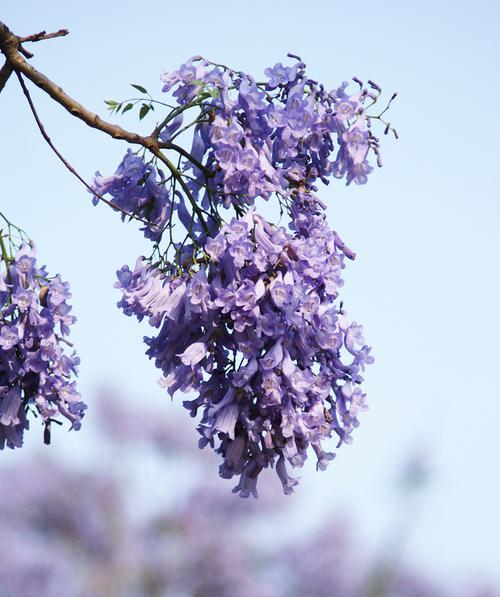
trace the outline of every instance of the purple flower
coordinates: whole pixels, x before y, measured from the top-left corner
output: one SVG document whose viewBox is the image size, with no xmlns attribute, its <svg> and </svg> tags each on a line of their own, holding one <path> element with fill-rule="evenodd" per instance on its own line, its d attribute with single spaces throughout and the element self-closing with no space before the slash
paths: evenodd
<svg viewBox="0 0 500 597">
<path fill-rule="evenodd" d="M 353 181 L 357 184 L 366 184 L 369 174 L 373 171 L 373 168 L 366 159 L 362 163 L 356 164 L 353 167 L 351 172 L 347 178 L 347 182 L 348 184 Z"/>
<path fill-rule="evenodd" d="M 34 292 L 31 290 L 26 290 L 23 288 L 18 288 L 12 296 L 12 303 L 16 305 L 20 311 L 27 311 L 30 307 L 34 306 L 36 302 Z"/>
<path fill-rule="evenodd" d="M 142 229 L 146 237 L 154 241 L 160 238 L 167 223 L 171 208 L 171 202 L 169 194 L 165 187 L 162 174 L 150 165 L 145 163 L 142 158 L 133 154 L 132 150 L 129 149 L 117 169 L 114 175 L 104 178 L 97 171 L 92 186 L 96 194 L 93 199 L 94 205 L 99 203 L 99 196 L 110 195 L 112 204 L 117 206 L 122 212 L 122 220 L 125 220 L 127 214 L 135 216 L 148 222 Z"/>
<path fill-rule="evenodd" d="M 180 356 L 182 361 L 185 365 L 193 367 L 195 365 L 205 358 L 207 351 L 206 345 L 202 342 L 195 342 L 187 347 L 184 352 L 177 356 Z"/>
<path fill-rule="evenodd" d="M 3 324 L 0 330 L 0 347 L 5 350 L 9 350 L 15 346 L 20 340 L 19 336 L 19 332 L 17 326 L 7 325 L 9 324 Z"/>
<path fill-rule="evenodd" d="M 283 355 L 282 341 L 278 340 L 272 347 L 265 355 L 260 362 L 262 369 L 267 370 L 273 369 L 282 363 Z"/>
<path fill-rule="evenodd" d="M 281 63 L 274 64 L 274 67 L 265 69 L 265 75 L 270 79 L 267 85 L 268 90 L 272 90 L 281 85 L 286 85 L 294 82 L 297 76 L 298 69 L 304 64 L 299 62 L 291 67 L 286 67 Z"/>
<path fill-rule="evenodd" d="M 45 268 L 37 266 L 35 246 L 23 244 L 13 258 L 2 256 L 0 263 L 0 280 L 5 281 L 4 266 L 8 274 L 9 285 L 1 285 L 6 298 L 0 302 L 0 450 L 6 446 L 16 448 L 22 445 L 24 431 L 30 426 L 26 416 L 29 410 L 35 410 L 45 424 L 45 442 L 50 441 L 50 422 L 61 415 L 69 419 L 72 428 L 78 429 L 86 407 L 80 400 L 73 380 L 79 360 L 75 353 L 67 355 L 61 338 L 68 334 L 75 318 L 67 301 L 71 296 L 68 285 L 59 276 L 49 277 Z"/>
<path fill-rule="evenodd" d="M 226 241 L 223 235 L 219 234 L 214 238 L 208 238 L 205 246 L 205 250 L 210 257 L 216 263 L 224 252 L 226 247 Z"/>
<path fill-rule="evenodd" d="M 20 386 L 13 386 L 0 400 L 0 425 L 9 426 L 14 426 L 20 423 L 19 415 L 21 408 L 21 400 L 22 398 Z"/>
</svg>

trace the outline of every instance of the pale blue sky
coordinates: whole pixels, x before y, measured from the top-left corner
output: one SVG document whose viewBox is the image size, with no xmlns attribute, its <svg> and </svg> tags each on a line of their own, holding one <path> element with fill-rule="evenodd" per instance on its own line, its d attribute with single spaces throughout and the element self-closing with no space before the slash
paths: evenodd
<svg viewBox="0 0 500 597">
<path fill-rule="evenodd" d="M 462 574 L 466 568 L 500 578 L 500 484 L 498 463 L 500 407 L 497 390 L 500 285 L 499 270 L 497 151 L 500 128 L 497 112 L 500 5 L 497 1 L 356 2 L 282 1 L 172 3 L 167 1 L 129 2 L 31 2 L 4 5 L 0 18 L 19 34 L 69 27 L 71 36 L 34 45 L 33 64 L 88 107 L 106 116 L 103 99 L 122 99 L 130 94 L 129 83 L 140 83 L 160 96 L 160 70 L 171 70 L 195 53 L 257 75 L 293 50 L 307 62 L 312 76 L 332 87 L 353 76 L 376 79 L 388 93 L 400 92 L 389 117 L 402 139 L 383 138 L 384 165 L 364 187 L 346 188 L 336 183 L 320 192 L 329 205 L 330 222 L 359 257 L 348 268 L 343 296 L 349 315 L 363 325 L 377 360 L 366 376 L 371 410 L 364 415 L 353 445 L 343 449 L 327 473 L 305 472 L 298 504 L 339 507 L 375 543 L 395 518 L 395 501 L 390 484 L 410 452 L 426 453 L 433 461 L 433 482 L 408 547 L 408 555 L 443 575 Z M 90 403 L 88 422 L 92 426 L 92 389 L 104 380 L 126 388 L 137 400 L 158 401 L 165 416 L 174 408 L 156 385 L 157 373 L 143 354 L 143 329 L 115 309 L 114 271 L 125 263 L 131 264 L 146 245 L 133 225 L 123 226 L 111 210 L 92 208 L 88 193 L 60 164 L 40 137 L 14 78 L 0 96 L 2 210 L 27 229 L 37 243 L 41 260 L 71 281 L 78 324 L 74 337 L 82 359 L 80 387 Z M 96 170 L 113 172 L 126 146 L 89 129 L 34 89 L 33 96 L 53 142 L 88 180 Z M 87 441 L 84 430 L 60 440 L 66 451 Z M 122 119 L 128 128 L 139 125 L 130 113 Z M 5 452 L 0 458 L 11 462 L 20 456 Z M 57 450 L 61 433 L 51 449 Z"/>
</svg>

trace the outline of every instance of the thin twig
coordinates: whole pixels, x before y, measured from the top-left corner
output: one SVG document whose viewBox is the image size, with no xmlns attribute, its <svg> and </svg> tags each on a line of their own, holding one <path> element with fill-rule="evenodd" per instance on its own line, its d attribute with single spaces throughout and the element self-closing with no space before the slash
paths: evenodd
<svg viewBox="0 0 500 597">
<path fill-rule="evenodd" d="M 37 112 L 29 92 L 20 73 L 16 72 L 19 81 L 24 94 L 27 100 L 41 134 L 50 147 L 56 155 L 66 167 L 91 193 L 113 209 L 127 216 L 137 220 L 147 225 L 151 224 L 148 221 L 141 218 L 122 209 L 96 192 L 83 178 L 64 157 L 54 145 L 46 131 Z"/>
<path fill-rule="evenodd" d="M 19 40 L 21 44 L 28 42 L 36 42 L 53 38 L 65 36 L 69 34 L 69 29 L 61 29 L 55 32 L 47 34 L 45 30 L 25 37 L 21 37 Z"/>
<path fill-rule="evenodd" d="M 201 163 L 185 149 L 178 145 L 167 141 L 169 142 L 160 142 L 159 145 L 160 148 L 171 149 L 182 155 L 184 157 L 189 161 L 197 168 L 205 174 L 205 176 L 212 179 L 215 173 L 209 169 Z"/>
<path fill-rule="evenodd" d="M 208 227 L 203 217 L 203 212 L 196 202 L 183 178 L 181 173 L 175 166 L 162 152 L 158 149 L 152 152 L 158 159 L 166 165 L 174 177 L 178 181 L 191 204 L 192 207 L 204 229 L 206 233 L 209 231 Z M 209 213 L 208 215 L 213 218 Z"/>
<path fill-rule="evenodd" d="M 3 261 L 8 265 L 8 264 L 10 260 L 6 247 L 3 240 L 3 230 L 0 230 L 0 255 Z"/>
<path fill-rule="evenodd" d="M 177 116 L 183 112 L 191 108 L 201 104 L 203 100 L 209 97 L 209 94 L 203 93 L 196 97 L 190 102 L 184 106 L 180 106 L 167 115 L 155 128 L 151 134 L 151 137 L 158 138 L 159 134 L 167 124 Z"/>
<path fill-rule="evenodd" d="M 16 225 L 12 222 L 0 211 L 0 217 L 7 225 L 10 233 L 11 229 L 14 229 L 22 238 L 23 236 L 27 237 L 27 235 L 25 231 Z"/>
</svg>

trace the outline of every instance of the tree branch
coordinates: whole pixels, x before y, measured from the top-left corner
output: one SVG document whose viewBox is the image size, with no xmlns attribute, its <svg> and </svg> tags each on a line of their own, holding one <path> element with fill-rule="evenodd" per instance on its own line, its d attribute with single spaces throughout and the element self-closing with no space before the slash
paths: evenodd
<svg viewBox="0 0 500 597">
<path fill-rule="evenodd" d="M 114 204 L 95 191 L 82 177 L 64 157 L 54 145 L 46 131 L 37 112 L 31 97 L 20 73 L 16 72 L 20 84 L 31 110 L 41 134 L 44 139 L 56 155 L 65 166 L 91 193 L 113 209 L 122 213 L 127 216 L 139 221 L 149 226 L 149 222 L 134 214 L 130 213 Z"/>
<path fill-rule="evenodd" d="M 136 133 L 128 131 L 117 125 L 105 121 L 65 93 L 63 89 L 55 84 L 43 74 L 29 64 L 20 53 L 21 38 L 13 34 L 6 25 L 0 22 L 0 49 L 5 56 L 12 69 L 23 74 L 38 87 L 45 92 L 72 115 L 81 120 L 91 127 L 100 130 L 115 139 L 120 139 L 132 144 L 138 144 L 151 150 L 158 149 L 158 140 L 152 137 L 144 137 Z"/>
<path fill-rule="evenodd" d="M 0 70 L 0 94 L 3 89 L 9 78 L 12 73 L 12 68 L 8 62 L 9 61 L 6 61 Z"/>
<path fill-rule="evenodd" d="M 47 37 L 44 31 L 24 38 L 14 35 L 5 24 L 0 21 L 0 49 L 6 58 L 6 65 L 16 72 L 42 135 L 55 153 L 68 169 L 89 189 L 88 185 L 57 150 L 48 136 L 38 116 L 28 91 L 20 74 L 24 75 L 33 83 L 74 116 L 92 128 L 98 129 L 115 139 L 123 140 L 131 144 L 141 145 L 164 162 L 178 179 L 203 227 L 208 230 L 201 209 L 196 203 L 179 172 L 172 170 L 172 165 L 166 157 L 161 153 L 160 148 L 171 148 L 191 159 L 193 157 L 178 146 L 168 143 L 160 143 L 156 136 L 142 136 L 136 133 L 128 131 L 118 125 L 107 122 L 72 98 L 43 74 L 29 64 L 20 53 L 26 53 L 21 45 L 22 41 L 39 41 Z M 194 165 L 208 173 L 202 164 L 194 160 Z M 58 34 L 48 34 L 52 37 L 65 35 L 64 30 L 59 30 Z M 101 197 L 99 198 L 115 209 L 119 209 L 114 205 Z"/>
</svg>

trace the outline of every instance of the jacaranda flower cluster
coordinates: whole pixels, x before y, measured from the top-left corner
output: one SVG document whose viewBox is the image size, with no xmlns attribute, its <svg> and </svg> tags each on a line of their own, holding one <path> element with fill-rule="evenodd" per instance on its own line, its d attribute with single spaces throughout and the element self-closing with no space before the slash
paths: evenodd
<svg viewBox="0 0 500 597">
<path fill-rule="evenodd" d="M 74 352 L 68 354 L 66 338 L 75 319 L 67 302 L 70 297 L 69 285 L 58 276 L 49 276 L 44 266 L 37 266 L 35 247 L 24 243 L 14 256 L 10 258 L 2 240 L 2 253 L 0 261 L 0 450 L 5 447 L 16 448 L 22 445 L 24 431 L 29 428 L 29 415 L 40 416 L 45 426 L 45 441 L 49 444 L 51 422 L 59 423 L 58 418 L 61 414 L 70 421 L 72 429 L 79 429 L 86 408 L 77 391 L 74 378 L 79 360 Z"/>
<path fill-rule="evenodd" d="M 157 171 L 150 165 L 146 165 L 142 159 L 134 155 L 130 149 L 114 175 L 108 178 L 103 178 L 97 171 L 94 183 L 94 190 L 100 195 L 108 193 L 113 199 L 113 203 L 122 210 L 122 220 L 126 217 L 125 213 L 147 219 L 148 224 L 143 228 L 145 236 L 153 241 L 159 239 L 166 225 L 170 204 L 168 192 L 161 186 L 162 182 L 161 173 L 159 182 L 157 178 Z M 96 205 L 99 200 L 97 197 L 93 200 Z"/>
<path fill-rule="evenodd" d="M 277 65 L 264 71 L 268 79 L 259 83 L 249 75 L 194 57 L 175 72 L 163 75 L 164 91 L 172 92 L 178 104 L 157 126 L 158 147 L 149 163 L 129 151 L 113 177 L 96 176 L 94 187 L 98 198 L 108 192 L 114 205 L 149 222 L 144 231 L 154 242 L 150 257 L 140 257 L 132 271 L 127 265 L 120 269 L 116 286 L 124 295 L 118 304 L 125 314 L 147 319 L 156 333 L 145 339 L 148 355 L 162 372 L 161 384 L 172 395 L 179 390 L 195 395 L 183 403 L 194 417 L 199 416 L 200 448 L 209 445 L 222 456 L 220 476 L 240 478 L 234 490 L 244 497 L 257 496 L 257 480 L 263 468 L 274 467 L 286 493 L 291 493 L 298 480 L 289 475 L 289 468 L 302 467 L 312 447 L 322 471 L 333 458 L 335 446 L 350 442 L 360 411 L 367 409 L 361 385 L 365 366 L 373 361 L 360 325 L 348 319 L 339 298 L 345 261 L 355 256 L 326 222 L 326 205 L 316 196 L 318 180 L 327 184 L 331 176 L 364 185 L 371 170 L 370 155 L 380 164 L 379 142 L 372 132 L 368 108 L 377 101 L 381 89 L 371 81 L 367 88 L 356 78 L 357 91 L 350 93 L 346 82 L 332 92 L 306 75 L 305 65 L 298 57 L 292 66 Z M 273 201 L 289 226 L 276 225 L 259 213 L 259 199 Z M 187 130 L 194 132 L 190 152 L 175 142 Z M 167 150 L 178 154 L 177 166 L 168 156 Z M 170 174 L 157 174 L 160 161 Z"/>
</svg>

